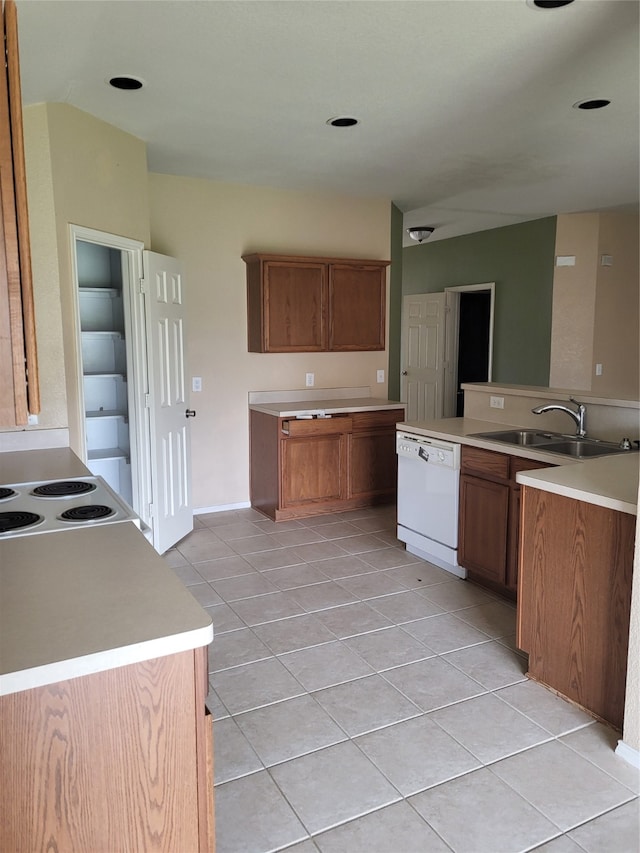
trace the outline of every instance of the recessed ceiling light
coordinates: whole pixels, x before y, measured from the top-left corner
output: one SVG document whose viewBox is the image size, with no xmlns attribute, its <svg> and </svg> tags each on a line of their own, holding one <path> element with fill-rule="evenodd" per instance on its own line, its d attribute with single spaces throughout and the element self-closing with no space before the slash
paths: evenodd
<svg viewBox="0 0 640 853">
<path fill-rule="evenodd" d="M 560 8 L 571 4 L 575 0 L 526 0 L 528 6 L 532 8 L 544 10 Z"/>
<path fill-rule="evenodd" d="M 144 85 L 144 81 L 138 78 L 128 75 L 124 75 L 122 76 L 116 76 L 109 79 L 109 85 L 117 89 L 131 91 L 141 89 Z"/>
<path fill-rule="evenodd" d="M 326 123 L 332 126 L 337 127 L 350 127 L 358 124 L 359 122 L 356 118 L 344 116 L 340 116 L 329 119 Z"/>
<path fill-rule="evenodd" d="M 609 99 L 584 99 L 586 100 L 579 101 L 573 104 L 573 108 L 584 110 L 589 110 L 600 109 L 607 106 L 611 103 Z"/>
</svg>

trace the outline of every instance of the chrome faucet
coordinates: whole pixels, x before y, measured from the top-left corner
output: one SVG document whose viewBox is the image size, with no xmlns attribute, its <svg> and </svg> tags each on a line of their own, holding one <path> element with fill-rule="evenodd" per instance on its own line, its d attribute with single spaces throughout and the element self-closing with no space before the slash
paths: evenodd
<svg viewBox="0 0 640 853">
<path fill-rule="evenodd" d="M 566 413 L 573 419 L 576 424 L 576 436 L 581 437 L 586 436 L 585 418 L 586 414 L 586 406 L 571 397 L 569 398 L 578 408 L 576 412 L 566 406 L 558 404 L 549 404 L 536 407 L 531 410 L 533 414 L 540 414 L 551 411 L 561 411 Z"/>
</svg>

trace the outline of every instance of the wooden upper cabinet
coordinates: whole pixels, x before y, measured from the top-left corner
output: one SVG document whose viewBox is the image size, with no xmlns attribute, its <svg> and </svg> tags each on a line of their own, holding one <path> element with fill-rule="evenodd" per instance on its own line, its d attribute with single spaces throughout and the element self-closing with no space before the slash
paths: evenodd
<svg viewBox="0 0 640 853">
<path fill-rule="evenodd" d="M 390 262 L 252 254 L 242 257 L 247 265 L 248 347 L 250 352 L 297 352 L 383 350 L 385 345 L 386 269 Z"/>
<path fill-rule="evenodd" d="M 247 268 L 249 352 L 280 352 L 321 351 L 325 349 L 326 333 L 326 269 L 323 263 L 270 260 L 247 260 Z"/>
<path fill-rule="evenodd" d="M 385 345 L 386 267 L 378 265 L 362 265 L 333 263 L 329 267 L 329 350 L 334 351 L 369 350 L 383 350 Z"/>
<path fill-rule="evenodd" d="M 14 0 L 6 0 L 3 4 L 3 38 L 5 46 L 5 60 L 0 79 L 0 206 L 1 212 L 0 235 L 0 426 L 26 425 L 29 413 L 37 414 L 40 409 L 30 253 L 25 166 L 22 127 L 22 113 L 18 49 L 17 16 Z"/>
</svg>

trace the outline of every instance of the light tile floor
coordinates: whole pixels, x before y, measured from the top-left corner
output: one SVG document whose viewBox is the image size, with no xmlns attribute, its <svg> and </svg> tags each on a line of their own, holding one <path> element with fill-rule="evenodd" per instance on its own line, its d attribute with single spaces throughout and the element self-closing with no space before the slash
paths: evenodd
<svg viewBox="0 0 640 853">
<path fill-rule="evenodd" d="M 210 707 L 214 716 L 217 853 L 265 853 L 282 849 L 295 853 L 512 853 L 534 849 L 554 853 L 637 853 L 639 846 L 639 773 L 614 753 L 616 733 L 524 676 L 527 661 L 514 650 L 515 609 L 509 604 L 407 553 L 395 537 L 395 509 L 389 506 L 276 524 L 250 509 L 198 516 L 195 530 L 164 557 L 213 618 L 215 638 L 210 650 Z"/>
</svg>

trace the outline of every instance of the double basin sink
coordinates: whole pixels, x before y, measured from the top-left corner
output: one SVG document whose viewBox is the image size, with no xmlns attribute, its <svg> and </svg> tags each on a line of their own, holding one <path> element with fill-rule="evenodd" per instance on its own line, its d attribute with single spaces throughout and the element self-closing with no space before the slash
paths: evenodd
<svg viewBox="0 0 640 853">
<path fill-rule="evenodd" d="M 604 441 L 596 439 L 543 432 L 531 429 L 521 429 L 480 433 L 474 434 L 473 437 L 488 439 L 512 445 L 531 447 L 542 451 L 556 453 L 581 459 L 590 458 L 618 453 L 631 452 L 629 448 L 625 448 L 616 443 Z"/>
</svg>

